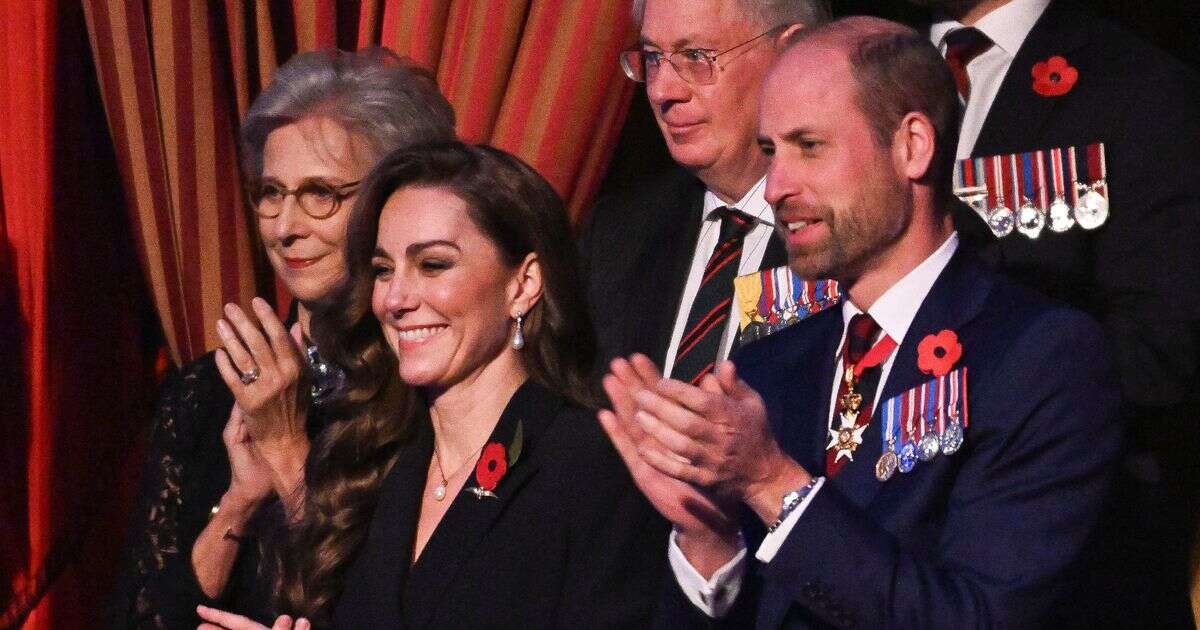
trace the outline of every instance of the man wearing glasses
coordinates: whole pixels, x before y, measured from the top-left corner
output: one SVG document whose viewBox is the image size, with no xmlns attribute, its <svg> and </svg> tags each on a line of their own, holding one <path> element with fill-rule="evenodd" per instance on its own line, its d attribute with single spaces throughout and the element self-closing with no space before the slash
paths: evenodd
<svg viewBox="0 0 1200 630">
<path fill-rule="evenodd" d="M 736 276 L 786 264 L 786 252 L 773 230 L 773 216 L 763 196 L 767 160 L 755 143 L 758 87 L 768 67 L 797 29 L 827 21 L 829 12 L 823 0 L 634 0 L 633 17 L 640 26 L 639 46 L 622 54 L 619 62 L 631 80 L 646 83 L 647 96 L 672 158 L 680 167 L 629 187 L 597 203 L 582 239 L 589 301 L 600 344 L 602 362 L 639 351 L 653 358 L 668 375 L 686 382 L 697 381 L 730 352 L 737 329 L 732 280 Z"/>
</svg>

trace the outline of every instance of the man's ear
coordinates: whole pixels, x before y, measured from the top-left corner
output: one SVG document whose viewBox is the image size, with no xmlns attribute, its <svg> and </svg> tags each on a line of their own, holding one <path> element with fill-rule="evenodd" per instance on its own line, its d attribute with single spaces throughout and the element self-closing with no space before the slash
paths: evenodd
<svg viewBox="0 0 1200 630">
<path fill-rule="evenodd" d="M 509 298 L 511 305 L 511 311 L 510 315 L 527 314 L 540 299 L 543 291 L 543 277 L 539 259 L 536 253 L 530 252 L 521 263 L 517 266 L 509 286 Z"/>
<path fill-rule="evenodd" d="M 925 178 L 931 168 L 936 150 L 936 132 L 931 121 L 925 114 L 918 112 L 908 112 L 901 121 L 893 139 L 893 157 L 898 171 L 911 181 L 918 181 Z"/>
</svg>

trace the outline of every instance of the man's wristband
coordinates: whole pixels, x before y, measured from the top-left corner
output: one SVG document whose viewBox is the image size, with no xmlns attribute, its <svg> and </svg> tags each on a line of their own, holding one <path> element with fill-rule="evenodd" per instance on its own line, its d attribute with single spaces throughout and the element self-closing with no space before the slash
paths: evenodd
<svg viewBox="0 0 1200 630">
<path fill-rule="evenodd" d="M 817 482 L 817 478 L 813 477 L 803 486 L 787 493 L 783 496 L 781 510 L 775 522 L 768 527 L 768 532 L 773 533 L 804 500 L 813 490 Z"/>
</svg>

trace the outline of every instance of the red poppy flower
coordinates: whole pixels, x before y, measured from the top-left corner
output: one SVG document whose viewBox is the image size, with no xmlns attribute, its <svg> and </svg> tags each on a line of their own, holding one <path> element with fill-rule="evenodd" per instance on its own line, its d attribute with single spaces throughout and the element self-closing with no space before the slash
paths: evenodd
<svg viewBox="0 0 1200 630">
<path fill-rule="evenodd" d="M 1033 83 L 1032 88 L 1040 95 L 1046 97 L 1055 97 L 1064 95 L 1072 89 L 1078 78 L 1078 72 L 1076 68 L 1072 67 L 1064 57 L 1055 55 L 1044 61 L 1035 63 L 1032 69 Z"/>
<path fill-rule="evenodd" d="M 475 474 L 480 488 L 489 492 L 494 490 L 507 471 L 506 451 L 504 446 L 498 442 L 487 443 L 476 465 Z"/>
<path fill-rule="evenodd" d="M 946 329 L 935 335 L 928 335 L 918 344 L 918 367 L 922 372 L 939 377 L 947 374 L 961 357 L 962 353 L 962 347 L 954 331 Z"/>
</svg>

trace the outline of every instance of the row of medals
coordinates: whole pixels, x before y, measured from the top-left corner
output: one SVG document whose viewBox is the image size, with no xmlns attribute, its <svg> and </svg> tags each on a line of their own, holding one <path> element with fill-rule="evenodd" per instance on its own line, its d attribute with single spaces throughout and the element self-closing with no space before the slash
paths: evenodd
<svg viewBox="0 0 1200 630">
<path fill-rule="evenodd" d="M 739 342 L 743 345 L 766 337 L 792 325 L 799 321 L 798 307 L 792 306 L 787 308 L 784 312 L 773 324 L 761 319 L 756 309 L 750 313 L 751 321 L 741 333 Z"/>
<path fill-rule="evenodd" d="M 1063 197 L 1055 197 L 1047 212 L 1027 199 L 1014 211 L 1006 206 L 1002 198 L 995 208 L 986 208 L 987 189 L 971 189 L 961 195 L 965 202 L 985 217 L 989 228 L 998 239 L 1007 236 L 1015 230 L 1031 239 L 1037 239 L 1045 227 L 1056 233 L 1065 232 L 1077 224 L 1085 230 L 1093 230 L 1104 224 L 1109 214 L 1109 201 L 1098 190 L 1105 182 L 1099 181 L 1092 184 L 1076 183 L 1079 196 L 1079 203 L 1073 210 Z"/>
<path fill-rule="evenodd" d="M 940 453 L 951 455 L 961 448 L 964 438 L 962 426 L 952 410 L 952 422 L 940 433 L 928 431 L 919 440 L 909 439 L 897 452 L 893 438 L 889 437 L 887 449 L 876 462 L 875 473 L 879 481 L 888 481 L 896 472 L 907 473 L 914 469 L 918 462 L 927 462 L 933 459 Z"/>
<path fill-rule="evenodd" d="M 940 453 L 951 455 L 961 448 L 964 438 L 962 427 L 957 415 L 957 410 L 950 409 L 952 423 L 941 432 L 927 432 L 919 439 L 910 438 L 897 452 L 893 438 L 889 436 L 888 447 L 876 462 L 875 473 L 879 482 L 888 481 L 896 472 L 907 473 L 914 469 L 918 461 L 925 462 L 932 460 Z M 851 368 L 844 373 L 848 391 L 839 399 L 841 424 L 828 447 L 853 452 L 862 441 L 862 435 L 868 425 L 857 426 L 857 418 L 861 410 L 863 396 L 855 391 L 856 379 Z"/>
</svg>

